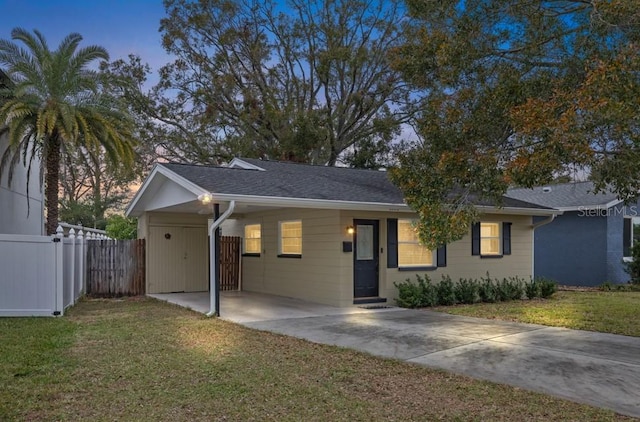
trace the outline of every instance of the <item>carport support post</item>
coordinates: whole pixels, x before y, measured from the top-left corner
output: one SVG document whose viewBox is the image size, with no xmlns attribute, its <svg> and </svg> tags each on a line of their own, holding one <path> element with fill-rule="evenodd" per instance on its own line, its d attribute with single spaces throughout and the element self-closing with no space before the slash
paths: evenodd
<svg viewBox="0 0 640 422">
<path fill-rule="evenodd" d="M 219 305 L 220 305 L 219 296 L 219 233 L 220 235 L 219 226 L 234 212 L 235 206 L 235 201 L 231 200 L 227 209 L 222 215 L 219 215 L 219 204 L 214 204 L 213 208 L 214 216 L 212 223 L 209 227 L 208 231 L 210 248 L 209 263 L 209 280 L 210 302 L 210 311 L 205 315 L 210 316 L 220 316 Z M 200 196 L 204 197 L 204 194 Z"/>
<path fill-rule="evenodd" d="M 215 275 L 214 279 L 215 299 L 215 316 L 220 317 L 220 253 L 220 228 L 219 226 L 215 228 L 214 240 L 215 248 L 214 265 Z M 220 217 L 220 208 L 218 203 L 214 203 L 214 221 L 217 221 Z"/>
</svg>

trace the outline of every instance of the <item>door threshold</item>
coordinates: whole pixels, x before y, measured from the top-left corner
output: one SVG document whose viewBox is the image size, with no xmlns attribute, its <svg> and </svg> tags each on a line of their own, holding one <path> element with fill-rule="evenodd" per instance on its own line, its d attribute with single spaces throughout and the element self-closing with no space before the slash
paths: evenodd
<svg viewBox="0 0 640 422">
<path fill-rule="evenodd" d="M 363 304 L 382 303 L 386 303 L 387 299 L 386 298 L 376 297 L 364 297 L 360 298 L 354 298 L 353 303 L 354 304 Z"/>
</svg>

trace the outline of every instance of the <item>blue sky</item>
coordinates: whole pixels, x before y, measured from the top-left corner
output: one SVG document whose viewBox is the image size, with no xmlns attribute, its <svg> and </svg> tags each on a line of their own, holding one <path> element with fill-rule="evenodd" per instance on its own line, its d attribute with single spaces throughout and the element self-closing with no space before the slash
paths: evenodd
<svg viewBox="0 0 640 422">
<path fill-rule="evenodd" d="M 105 47 L 113 60 L 124 57 L 131 53 L 140 55 L 143 61 L 149 63 L 155 74 L 162 65 L 170 60 L 161 46 L 161 37 L 158 31 L 160 19 L 166 15 L 161 0 L 0 0 L 0 39 L 10 39 L 12 28 L 21 27 L 30 31 L 38 29 L 48 41 L 51 49 L 55 49 L 61 40 L 70 33 L 75 32 L 80 33 L 83 37 L 82 45 L 96 44 Z"/>
</svg>

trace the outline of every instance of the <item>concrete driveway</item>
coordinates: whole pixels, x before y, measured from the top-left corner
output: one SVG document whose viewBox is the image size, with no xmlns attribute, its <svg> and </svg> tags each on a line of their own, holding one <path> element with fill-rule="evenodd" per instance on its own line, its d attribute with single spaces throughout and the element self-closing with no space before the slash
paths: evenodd
<svg viewBox="0 0 640 422">
<path fill-rule="evenodd" d="M 640 338 L 631 337 L 455 316 L 428 311 L 405 310 L 396 308 L 384 309 L 380 311 L 350 308 L 344 313 L 333 307 L 333 313 L 322 314 L 322 310 L 281 318 L 240 318 L 235 321 L 252 328 L 298 337 L 319 343 L 341 346 L 388 358 L 392 358 L 545 393 L 596 406 L 611 409 L 622 414 L 640 417 Z M 233 315 L 223 313 L 222 318 L 234 320 Z"/>
</svg>

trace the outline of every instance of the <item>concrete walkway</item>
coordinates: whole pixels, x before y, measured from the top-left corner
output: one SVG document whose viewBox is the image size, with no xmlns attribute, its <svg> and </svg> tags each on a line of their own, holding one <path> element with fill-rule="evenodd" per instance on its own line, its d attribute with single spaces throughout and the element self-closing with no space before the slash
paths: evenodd
<svg viewBox="0 0 640 422">
<path fill-rule="evenodd" d="M 380 312 L 364 310 L 345 314 L 248 321 L 242 323 L 249 327 L 297 337 L 320 343 L 342 346 L 384 357 L 392 358 L 545 393 L 575 401 L 610 409 L 625 415 L 640 417 L 640 338 L 622 336 L 456 316 L 428 311 L 403 310 L 395 308 Z"/>
<path fill-rule="evenodd" d="M 221 292 L 221 318 L 253 328 L 298 337 L 318 343 L 343 346 L 383 357 L 396 359 L 545 393 L 575 401 L 611 409 L 619 413 L 640 418 L 640 338 L 457 316 L 428 311 L 407 310 L 398 308 L 368 309 L 356 307 L 339 308 L 306 302 L 301 300 L 248 292 Z M 209 310 L 208 292 L 149 295 L 205 313 Z"/>
</svg>

